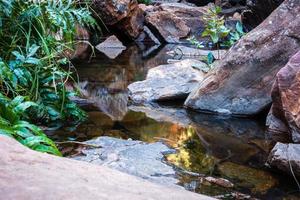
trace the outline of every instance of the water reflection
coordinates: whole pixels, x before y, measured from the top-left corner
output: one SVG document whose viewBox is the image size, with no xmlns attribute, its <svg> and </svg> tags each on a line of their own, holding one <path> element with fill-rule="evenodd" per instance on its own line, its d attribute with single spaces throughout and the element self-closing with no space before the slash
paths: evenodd
<svg viewBox="0 0 300 200">
<path fill-rule="evenodd" d="M 74 130 L 63 129 L 47 133 L 54 139 L 61 142 L 68 141 L 84 141 L 101 136 L 109 136 L 119 138 L 141 140 L 147 142 L 161 141 L 176 149 L 178 153 L 166 155 L 166 160 L 177 168 L 179 183 L 190 190 L 209 195 L 216 195 L 228 193 L 234 190 L 260 196 L 270 194 L 272 190 L 280 190 L 280 197 L 285 195 L 276 176 L 264 170 L 263 167 L 270 145 L 264 134 L 264 127 L 258 120 L 222 117 L 191 112 L 175 105 L 159 105 L 155 104 L 144 106 L 138 106 L 134 105 L 128 106 L 127 85 L 138 80 L 143 80 L 149 68 L 165 63 L 168 58 L 164 53 L 175 47 L 168 46 L 153 54 L 141 50 L 135 47 L 130 47 L 114 60 L 107 59 L 104 55 L 100 54 L 95 58 L 88 62 L 79 63 L 77 68 L 80 81 L 75 87 L 79 90 L 83 98 L 89 99 L 89 105 L 84 107 L 88 111 L 89 119 Z M 235 184 L 235 188 L 229 189 L 201 181 L 200 177 L 183 171 L 190 171 L 195 173 L 227 178 Z M 75 143 L 65 143 L 59 145 L 65 156 L 75 155 L 81 152 L 82 145 Z"/>
</svg>

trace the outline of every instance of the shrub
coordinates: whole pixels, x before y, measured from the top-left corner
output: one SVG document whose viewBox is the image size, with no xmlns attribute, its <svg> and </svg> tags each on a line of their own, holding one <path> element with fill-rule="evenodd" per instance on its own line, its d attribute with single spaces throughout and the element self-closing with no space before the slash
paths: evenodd
<svg viewBox="0 0 300 200">
<path fill-rule="evenodd" d="M 27 138 L 34 137 L 43 144 L 47 143 L 47 147 L 43 146 L 44 150 L 49 153 L 59 154 L 48 138 L 35 126 L 26 121 L 26 123 L 31 125 L 23 129 L 14 130 L 15 124 L 26 116 L 26 120 L 40 124 L 49 124 L 53 122 L 64 121 L 64 122 L 77 123 L 85 119 L 86 115 L 77 105 L 70 100 L 70 97 L 77 94 L 67 91 L 65 83 L 72 80 L 71 74 L 72 62 L 63 56 L 65 51 L 74 48 L 75 42 L 76 25 L 97 29 L 98 28 L 95 21 L 92 17 L 86 4 L 73 0 L 0 0 L 0 44 L 0 93 L 7 98 L 5 105 L 10 105 L 9 99 L 24 98 L 28 101 L 27 105 L 32 104 L 28 102 L 35 102 L 34 106 L 27 107 L 22 113 L 16 112 L 17 121 L 12 121 L 8 120 L 8 127 L 13 128 L 9 135 L 14 137 L 22 143 L 36 150 L 42 150 L 41 146 L 32 145 L 32 140 Z M 0 113 L 2 119 L 7 119 L 6 113 Z M 0 133 L 8 133 L 0 129 Z M 69 70 L 64 70 L 62 66 L 63 65 Z M 46 151 L 49 147 L 53 147 L 53 149 Z M 24 133 L 21 138 L 22 131 Z"/>
</svg>

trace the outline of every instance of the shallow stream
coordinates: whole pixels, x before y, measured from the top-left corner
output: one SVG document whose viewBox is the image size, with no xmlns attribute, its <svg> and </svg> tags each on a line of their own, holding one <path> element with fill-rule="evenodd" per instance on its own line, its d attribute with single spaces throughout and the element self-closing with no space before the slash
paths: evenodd
<svg viewBox="0 0 300 200">
<path fill-rule="evenodd" d="M 131 46 L 115 59 L 108 59 L 103 53 L 96 53 L 96 57 L 84 62 L 77 63 L 76 66 L 80 82 L 78 86 L 87 100 L 80 103 L 88 113 L 90 119 L 73 129 L 65 128 L 47 133 L 57 142 L 68 141 L 76 141 L 83 142 L 101 136 L 107 136 L 125 139 L 139 140 L 150 143 L 160 141 L 175 149 L 176 153 L 165 155 L 165 161 L 174 167 L 177 172 L 176 178 L 179 184 L 192 191 L 212 196 L 225 195 L 223 199 L 243 199 L 242 196 L 233 198 L 231 194 L 238 192 L 262 199 L 296 199 L 300 198 L 299 194 L 295 193 L 297 188 L 292 178 L 279 176 L 264 165 L 272 145 L 265 135 L 264 121 L 260 119 L 243 119 L 201 114 L 183 109 L 180 102 L 172 102 L 172 104 L 153 104 L 146 106 L 140 106 L 132 105 L 128 102 L 127 85 L 135 81 L 143 80 L 148 70 L 153 67 L 167 63 L 167 59 L 173 59 L 165 54 L 175 46 L 170 45 L 162 48 L 153 47 L 151 48 Z M 81 152 L 81 145 L 76 143 L 59 144 L 65 156 L 73 156 Z M 225 178 L 233 183 L 234 187 L 226 187 L 210 183 L 202 179 L 203 175 L 219 178 Z"/>
</svg>

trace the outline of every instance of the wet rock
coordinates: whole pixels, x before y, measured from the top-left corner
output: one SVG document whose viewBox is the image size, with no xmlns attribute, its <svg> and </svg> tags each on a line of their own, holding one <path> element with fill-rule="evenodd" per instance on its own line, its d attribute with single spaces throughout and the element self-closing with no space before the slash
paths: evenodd
<svg viewBox="0 0 300 200">
<path fill-rule="evenodd" d="M 146 116 L 157 121 L 162 122 L 169 122 L 175 124 L 182 125 L 180 126 L 186 127 L 191 124 L 191 121 L 187 115 L 187 113 L 185 109 L 170 108 L 157 105 L 136 106 L 133 105 L 128 107 L 128 109 L 136 112 L 142 112 L 146 114 Z"/>
<path fill-rule="evenodd" d="M 83 150 L 82 152 L 84 155 L 73 158 L 77 160 L 86 161 L 95 164 L 109 167 L 154 182 L 170 186 L 174 186 L 178 182 L 175 178 L 175 173 L 174 169 L 170 166 L 162 162 L 164 152 L 170 152 L 171 149 L 161 143 L 157 143 L 147 144 L 140 141 L 124 140 L 114 138 L 106 137 L 99 137 L 99 138 L 92 140 L 86 142 L 86 143 L 101 146 L 101 148 L 95 148 Z"/>
<path fill-rule="evenodd" d="M 292 175 L 293 172 L 297 177 L 300 177 L 300 144 L 289 144 L 277 143 L 271 151 L 267 162 L 271 166 L 280 170 L 288 174 Z"/>
<path fill-rule="evenodd" d="M 173 50 L 167 52 L 168 55 L 175 56 L 179 56 L 185 58 L 201 58 L 206 57 L 211 52 L 215 59 L 220 59 L 224 58 L 224 57 L 227 52 L 227 50 L 206 50 L 194 48 L 183 46 L 176 46 L 176 47 L 172 49 Z"/>
<path fill-rule="evenodd" d="M 271 105 L 271 90 L 273 81 L 278 71 L 288 62 L 289 58 L 297 52 L 300 48 L 299 40 L 300 34 L 300 15 L 300 2 L 293 0 L 287 0 L 268 17 L 262 24 L 242 38 L 239 42 L 230 49 L 223 60 L 215 68 L 201 83 L 197 89 L 191 93 L 185 103 L 185 106 L 196 110 L 215 113 L 222 113 L 238 115 L 255 115 L 263 111 Z"/>
<path fill-rule="evenodd" d="M 128 94 L 125 92 L 120 92 L 116 93 L 112 92 L 111 93 L 106 89 L 100 86 L 100 87 L 90 84 L 86 81 L 77 84 L 77 88 L 83 98 L 87 99 L 92 103 L 94 107 L 108 115 L 112 120 L 120 120 L 124 117 L 127 112 Z"/>
<path fill-rule="evenodd" d="M 268 172 L 261 170 L 241 165 L 229 162 L 224 162 L 224 163 L 219 164 L 218 169 L 222 175 L 227 177 L 230 180 L 235 180 L 235 185 L 239 187 L 244 187 L 251 188 L 252 193 L 264 193 L 266 192 L 273 187 L 277 185 L 277 180 Z"/>
<path fill-rule="evenodd" d="M 132 200 L 157 199 L 165 200 L 170 199 L 212 199 L 212 198 L 186 191 L 154 184 L 133 176 L 102 166 L 98 166 L 65 158 L 58 157 L 33 151 L 23 146 L 12 138 L 0 135 L 0 168 L 1 176 L 0 183 L 1 199 L 12 199 L 16 200 L 31 199 L 43 199 L 48 200 L 59 199 L 80 200 L 84 199 L 89 200 L 101 199 L 106 200 L 128 199 Z"/>
<path fill-rule="evenodd" d="M 97 15 L 95 18 L 98 19 L 100 15 L 101 21 L 108 26 L 112 27 L 114 29 L 121 31 L 121 33 L 126 35 L 130 38 L 137 38 L 140 33 L 143 29 L 143 24 L 144 18 L 143 11 L 139 9 L 138 4 L 136 0 L 117 0 L 119 1 L 111 0 L 93 0 L 91 6 Z"/>
<path fill-rule="evenodd" d="M 200 81 L 202 81 L 205 74 L 203 72 L 193 68 L 193 65 L 199 65 L 203 62 L 196 60 L 192 60 L 188 59 L 183 61 L 172 64 L 167 65 L 163 65 L 150 69 L 148 72 L 146 80 L 133 83 L 128 86 L 129 92 L 129 96 L 133 101 L 138 103 L 154 101 L 158 101 L 170 99 L 182 99 L 186 98 L 189 93 L 194 89 Z"/>
<path fill-rule="evenodd" d="M 280 70 L 276 76 L 275 82 L 273 86 L 272 92 L 272 96 L 273 104 L 270 112 L 267 119 L 268 132 L 270 133 L 274 140 L 287 140 L 292 139 L 293 142 L 300 142 L 300 84 L 300 51 L 293 56 L 285 66 Z"/>
<path fill-rule="evenodd" d="M 190 35 L 198 36 L 204 28 L 204 24 L 201 20 L 201 18 L 207 9 L 203 7 L 197 7 L 188 5 L 181 3 L 163 3 L 159 6 L 155 8 L 157 9 L 146 10 L 145 22 L 152 31 L 154 33 L 158 35 L 163 42 L 170 43 L 179 43 L 181 39 L 183 39 Z"/>
<path fill-rule="evenodd" d="M 251 141 L 254 139 L 261 142 L 261 143 L 266 142 L 265 138 L 264 129 L 264 124 L 260 125 L 257 121 L 249 119 L 242 119 L 220 116 L 215 116 L 204 114 L 191 114 L 187 116 L 189 116 L 192 122 L 192 126 L 195 127 L 195 130 L 201 142 L 205 149 L 208 149 L 211 155 L 219 159 L 228 159 L 233 162 L 245 164 L 250 164 L 254 159 L 257 165 L 263 166 L 268 155 L 268 152 L 266 152 Z M 240 152 L 243 152 L 243 156 L 240 156 Z"/>
<path fill-rule="evenodd" d="M 126 48 L 122 43 L 122 42 L 119 41 L 117 37 L 113 35 L 113 36 L 108 37 L 105 41 L 96 46 L 96 49 L 103 53 L 108 57 L 111 59 L 114 59 L 123 52 Z"/>
<path fill-rule="evenodd" d="M 211 183 L 221 186 L 221 187 L 230 188 L 234 187 L 234 184 L 228 180 L 221 178 L 216 178 L 212 177 L 208 176 L 210 177 L 205 177 L 204 180 Z"/>
</svg>

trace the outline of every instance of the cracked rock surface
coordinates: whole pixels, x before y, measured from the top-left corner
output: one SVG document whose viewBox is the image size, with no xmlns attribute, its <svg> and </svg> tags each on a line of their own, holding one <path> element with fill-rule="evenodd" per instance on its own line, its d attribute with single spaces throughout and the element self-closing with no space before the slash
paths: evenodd
<svg viewBox="0 0 300 200">
<path fill-rule="evenodd" d="M 99 165 L 105 166 L 136 176 L 146 179 L 150 181 L 170 186 L 175 186 L 177 180 L 175 177 L 175 171 L 172 166 L 167 165 L 163 161 L 163 154 L 167 153 L 174 152 L 174 151 L 162 143 L 158 142 L 149 144 L 141 141 L 125 140 L 109 137 L 99 137 L 99 138 L 85 142 L 88 144 L 96 145 L 102 148 L 89 148 L 82 151 L 84 155 L 75 157 L 76 160 L 80 160 Z"/>
</svg>

